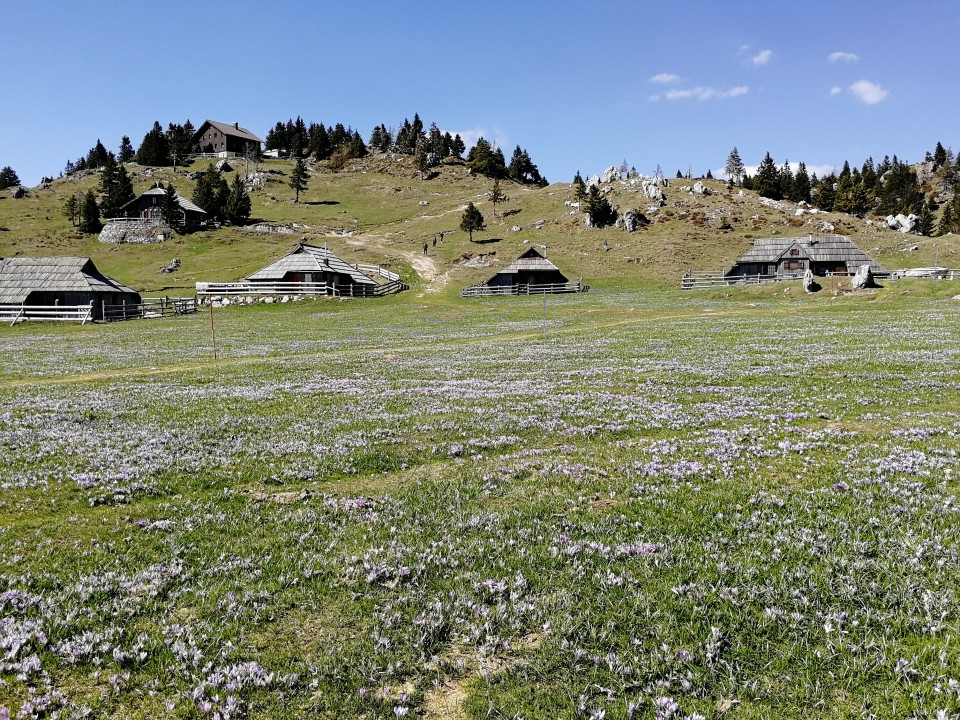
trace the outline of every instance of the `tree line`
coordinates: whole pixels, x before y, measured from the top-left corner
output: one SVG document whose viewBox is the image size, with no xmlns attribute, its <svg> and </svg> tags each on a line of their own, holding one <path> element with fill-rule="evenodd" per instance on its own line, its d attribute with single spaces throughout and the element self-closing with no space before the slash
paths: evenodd
<svg viewBox="0 0 960 720">
<path fill-rule="evenodd" d="M 941 209 L 933 197 L 927 197 L 916 171 L 908 163 L 895 156 L 886 156 L 877 164 L 871 156 L 858 168 L 845 161 L 839 173 L 832 172 L 819 179 L 815 173 L 808 173 L 804 163 L 799 163 L 795 171 L 787 160 L 779 167 L 768 151 L 753 175 L 748 174 L 736 146 L 729 154 L 724 168 L 730 187 L 741 186 L 769 199 L 812 203 L 822 210 L 847 213 L 861 218 L 870 213 L 880 215 L 915 214 L 918 218 L 918 232 L 922 235 L 943 234 L 960 231 L 960 205 L 955 188 L 957 176 L 960 172 L 960 159 L 938 142 L 934 151 L 926 153 L 925 162 L 932 163 L 933 171 L 948 192 L 952 194 L 952 200 L 943 204 L 939 222 L 935 223 L 936 212 Z"/>
</svg>

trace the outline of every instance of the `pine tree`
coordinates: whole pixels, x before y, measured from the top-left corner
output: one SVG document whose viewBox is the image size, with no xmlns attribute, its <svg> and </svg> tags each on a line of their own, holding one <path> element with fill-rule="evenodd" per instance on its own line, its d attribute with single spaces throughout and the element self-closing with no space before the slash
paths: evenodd
<svg viewBox="0 0 960 720">
<path fill-rule="evenodd" d="M 940 142 L 938 142 L 933 154 L 934 170 L 935 170 L 943 166 L 947 163 L 947 152 Z"/>
<path fill-rule="evenodd" d="M 916 231 L 919 235 L 927 237 L 932 236 L 934 229 L 934 222 L 933 209 L 930 202 L 925 202 L 917 218 L 917 226 Z"/>
<path fill-rule="evenodd" d="M 745 168 L 736 145 L 728 156 L 724 170 L 728 178 L 732 180 L 735 185 L 741 185 L 745 171 Z"/>
<path fill-rule="evenodd" d="M 710 169 L 709 168 L 706 174 L 705 179 L 709 180 L 713 180 L 714 178 Z"/>
<path fill-rule="evenodd" d="M 198 178 L 191 198 L 193 202 L 207 212 L 210 219 L 220 221 L 225 220 L 225 207 L 230 191 L 226 181 L 214 164 L 210 163 L 207 168 Z"/>
<path fill-rule="evenodd" d="M 601 228 L 615 223 L 617 219 L 617 214 L 606 197 L 600 193 L 598 185 L 591 185 L 585 203 L 584 212 L 590 216 L 590 222 L 593 227 Z"/>
<path fill-rule="evenodd" d="M 77 221 L 81 205 L 79 198 L 75 195 L 71 195 L 66 200 L 63 207 L 63 213 L 70 221 L 72 226 L 76 226 Z"/>
<path fill-rule="evenodd" d="M 274 149 L 281 150 L 289 150 L 290 147 L 285 125 L 281 122 L 277 122 L 273 129 L 268 130 L 265 141 L 265 149 L 270 150 Z"/>
<path fill-rule="evenodd" d="M 290 181 L 290 187 L 295 190 L 295 203 L 299 203 L 299 194 L 307 189 L 308 175 L 305 163 L 302 158 L 297 158 L 296 164 L 292 173 Z"/>
<path fill-rule="evenodd" d="M 582 206 L 582 204 L 587 195 L 586 186 L 578 169 L 573 180 L 574 196 L 575 201 Z"/>
<path fill-rule="evenodd" d="M 794 177 L 788 161 L 785 161 L 778 174 L 778 179 L 780 194 L 781 197 L 796 201 L 793 196 L 794 182 Z"/>
<path fill-rule="evenodd" d="M 0 190 L 1 190 L 20 185 L 20 180 L 16 172 L 9 166 L 4 166 L 0 171 Z"/>
<path fill-rule="evenodd" d="M 805 202 L 809 203 L 811 199 L 811 181 L 804 163 L 800 162 L 796 173 L 793 180 L 792 199 L 797 202 Z"/>
<path fill-rule="evenodd" d="M 176 191 L 172 183 L 166 186 L 165 192 L 160 204 L 160 211 L 161 219 L 164 224 L 172 228 L 177 229 L 182 225 L 183 213 L 180 207 Z"/>
<path fill-rule="evenodd" d="M 485 224 L 483 216 L 479 210 L 470 201 L 461 218 L 460 229 L 469 233 L 469 238 L 472 243 L 472 233 L 475 231 L 481 231 L 485 229 Z"/>
<path fill-rule="evenodd" d="M 460 135 L 456 134 L 453 139 L 450 150 L 452 157 L 461 158 L 466 149 L 465 144 Z"/>
<path fill-rule="evenodd" d="M 79 227 L 82 232 L 87 233 L 96 233 L 100 231 L 101 227 L 99 207 L 94 194 L 92 190 L 88 190 L 80 206 L 80 222 Z"/>
<path fill-rule="evenodd" d="M 120 217 L 120 208 L 135 197 L 130 179 L 123 164 L 117 163 L 112 153 L 108 153 L 107 160 L 101 171 L 100 184 L 100 190 L 101 196 L 99 205 L 102 216 L 106 218 L 113 218 Z"/>
<path fill-rule="evenodd" d="M 231 185 L 229 195 L 226 201 L 224 211 L 227 220 L 234 225 L 244 225 L 249 218 L 251 213 L 251 201 L 244 184 L 239 174 L 235 175 Z M 298 164 L 303 161 L 301 159 Z"/>
<path fill-rule="evenodd" d="M 493 183 L 492 189 L 489 194 L 493 206 L 494 216 L 497 217 L 496 208 L 497 204 L 508 201 L 509 197 L 502 192 L 499 178 L 496 178 Z"/>
<path fill-rule="evenodd" d="M 753 182 L 754 188 L 760 196 L 769 198 L 774 200 L 778 200 L 782 198 L 779 180 L 779 174 L 775 164 L 769 152 L 767 152 L 763 160 L 760 164 L 756 175 Z"/>
<path fill-rule="evenodd" d="M 121 140 L 119 151 L 117 158 L 120 163 L 125 163 L 130 162 L 134 159 L 135 153 L 129 137 L 124 135 Z"/>
<path fill-rule="evenodd" d="M 955 221 L 952 210 L 952 205 L 948 204 L 945 204 L 940 217 L 936 230 L 936 236 L 944 236 L 953 231 L 953 226 Z"/>
<path fill-rule="evenodd" d="M 502 152 L 499 148 L 495 148 L 481 136 L 468 154 L 467 159 L 468 167 L 474 172 L 493 178 L 501 178 L 506 176 L 506 168 Z"/>
<path fill-rule="evenodd" d="M 159 122 L 155 121 L 151 130 L 147 132 L 135 156 L 137 164 L 151 166 L 166 166 L 169 162 L 170 151 L 167 138 Z"/>
</svg>

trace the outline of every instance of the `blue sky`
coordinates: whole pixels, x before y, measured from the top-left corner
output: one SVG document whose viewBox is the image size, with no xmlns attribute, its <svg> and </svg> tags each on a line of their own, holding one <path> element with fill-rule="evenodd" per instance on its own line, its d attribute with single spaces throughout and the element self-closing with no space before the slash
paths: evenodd
<svg viewBox="0 0 960 720">
<path fill-rule="evenodd" d="M 718 170 L 735 145 L 747 165 L 756 165 L 768 150 L 777 162 L 801 160 L 817 171 L 890 153 L 916 162 L 939 141 L 960 152 L 960 42 L 960 3 L 950 0 L 905 2 L 842 0 L 802 2 L 688 0 L 684 2 L 488 0 L 484 3 L 449 1 L 228 2 L 32 0 L 7 4 L 3 12 L 4 71 L 0 74 L 0 166 L 11 165 L 27 185 L 58 172 L 100 140 L 115 152 L 124 133 L 137 145 L 154 122 L 236 121 L 263 137 L 277 121 L 300 115 L 307 121 L 350 124 L 367 139 L 374 125 L 398 126 L 415 113 L 471 143 L 480 135 L 501 145 L 507 157 L 519 143 L 550 181 L 569 181 L 578 169 L 586 176 L 625 160 L 643 173 Z"/>
</svg>

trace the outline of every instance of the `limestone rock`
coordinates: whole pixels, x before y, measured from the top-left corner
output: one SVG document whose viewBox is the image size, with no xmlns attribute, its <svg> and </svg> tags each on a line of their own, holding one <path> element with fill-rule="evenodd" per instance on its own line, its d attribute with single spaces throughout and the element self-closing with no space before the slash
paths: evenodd
<svg viewBox="0 0 960 720">
<path fill-rule="evenodd" d="M 181 262 L 178 258 L 174 258 L 168 265 L 162 268 L 160 272 L 169 274 L 174 272 L 181 266 Z"/>
<path fill-rule="evenodd" d="M 518 225 L 514 225 L 509 229 L 513 232 L 520 232 L 522 228 Z"/>
<path fill-rule="evenodd" d="M 232 167 L 226 159 L 221 159 L 215 164 L 215 168 L 222 173 L 226 172 L 230 172 L 234 169 Z"/>
<path fill-rule="evenodd" d="M 609 166 L 603 173 L 600 178 L 600 182 L 605 183 L 611 183 L 620 179 L 620 172 L 618 168 L 614 166 Z"/>
<path fill-rule="evenodd" d="M 822 221 L 818 226 L 818 231 L 822 233 L 833 233 L 836 227 L 831 223 L 826 221 Z"/>
<path fill-rule="evenodd" d="M 874 280 L 869 264 L 866 264 L 859 267 L 851 282 L 851 287 L 854 289 L 874 288 L 879 287 Z"/>
<path fill-rule="evenodd" d="M 821 287 L 814 278 L 813 272 L 809 269 L 807 269 L 804 274 L 802 283 L 804 291 L 807 293 L 813 293 L 819 291 Z"/>
<path fill-rule="evenodd" d="M 914 214 L 907 215 L 899 214 L 895 216 L 891 214 L 885 218 L 886 227 L 904 233 L 913 231 L 917 223 L 917 216 Z"/>
<path fill-rule="evenodd" d="M 701 195 L 710 195 L 711 191 L 706 187 L 702 181 L 697 181 L 693 186 L 692 190 L 694 194 Z"/>
</svg>

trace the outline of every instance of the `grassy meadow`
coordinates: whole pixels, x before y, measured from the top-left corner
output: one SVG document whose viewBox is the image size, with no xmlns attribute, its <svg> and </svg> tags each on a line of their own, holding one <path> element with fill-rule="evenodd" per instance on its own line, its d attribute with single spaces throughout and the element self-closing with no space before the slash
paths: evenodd
<svg viewBox="0 0 960 720">
<path fill-rule="evenodd" d="M 908 280 L 863 295 L 805 296 L 796 284 L 686 294 L 607 279 L 586 294 L 546 300 L 526 297 L 463 301 L 452 292 L 227 308 L 214 312 L 219 359 L 212 359 L 209 315 L 93 326 L 17 325 L 0 333 L 0 718 L 663 718 L 953 718 L 960 715 L 960 358 L 956 285 Z"/>
</svg>

